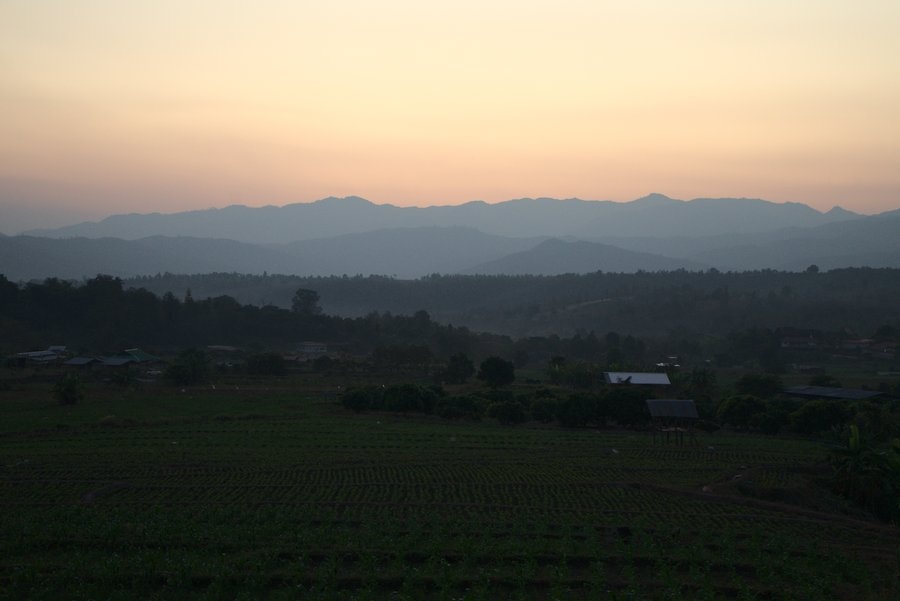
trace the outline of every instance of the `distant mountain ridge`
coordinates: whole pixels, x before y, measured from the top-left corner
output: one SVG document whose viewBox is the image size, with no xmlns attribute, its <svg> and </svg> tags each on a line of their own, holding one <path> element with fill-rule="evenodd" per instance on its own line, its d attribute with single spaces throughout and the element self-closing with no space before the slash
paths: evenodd
<svg viewBox="0 0 900 601">
<path fill-rule="evenodd" d="M 649 271 L 668 271 L 683 269 L 695 271 L 706 269 L 709 265 L 689 260 L 672 258 L 644 252 L 631 251 L 605 244 L 582 241 L 566 241 L 554 238 L 541 243 L 531 249 L 511 254 L 499 259 L 478 265 L 464 271 L 463 273 L 490 275 L 556 275 L 564 273 L 620 272 Z"/>
<path fill-rule="evenodd" d="M 285 243 L 393 228 L 442 227 L 473 227 L 487 234 L 511 237 L 562 237 L 595 238 L 605 236 L 692 236 L 773 231 L 785 227 L 812 227 L 832 222 L 860 218 L 857 214 L 841 209 L 823 213 L 799 203 L 778 203 L 757 199 L 696 199 L 684 202 L 659 194 L 652 194 L 629 202 L 539 198 L 523 198 L 492 204 L 476 201 L 454 206 L 408 207 L 372 203 L 359 197 L 328 198 L 313 202 L 254 208 L 238 205 L 222 208 L 167 214 L 160 213 L 115 215 L 98 222 L 87 222 L 50 230 L 33 230 L 24 234 L 46 237 L 113 237 L 132 240 L 158 235 L 221 238 L 260 244 Z"/>
<path fill-rule="evenodd" d="M 478 201 L 454 207 L 403 208 L 373 204 L 361 198 L 327 199 L 306 205 L 253 208 L 239 206 L 167 215 L 122 215 L 47 232 L 47 236 L 0 236 L 0 272 L 13 281 L 54 277 L 77 279 L 103 273 L 123 277 L 164 273 L 195 274 L 217 272 L 260 274 L 265 272 L 305 276 L 334 275 L 386 275 L 408 280 L 432 274 L 545 274 L 718 269 L 722 271 L 764 269 L 799 271 L 814 263 L 822 269 L 845 267 L 900 267 L 900 210 L 864 217 L 837 207 L 824 213 L 800 204 L 778 204 L 756 199 L 700 199 L 681 201 L 654 194 L 629 202 L 535 199 L 520 199 L 492 205 Z M 123 236 L 92 237 L 76 233 L 100 233 L 119 230 Z M 154 233 L 132 240 L 124 234 Z M 166 230 L 194 232 L 192 236 Z"/>
</svg>

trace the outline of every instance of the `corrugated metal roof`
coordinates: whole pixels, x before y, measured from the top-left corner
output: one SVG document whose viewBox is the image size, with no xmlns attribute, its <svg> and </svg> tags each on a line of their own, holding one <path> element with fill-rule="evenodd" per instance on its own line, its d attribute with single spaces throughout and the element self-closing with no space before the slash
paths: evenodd
<svg viewBox="0 0 900 601">
<path fill-rule="evenodd" d="M 670 385 L 670 381 L 666 373 L 643 372 L 606 372 L 605 376 L 607 383 L 614 384 L 626 384 L 628 383 L 638 385 Z"/>
<path fill-rule="evenodd" d="M 818 386 L 798 386 L 786 388 L 784 392 L 790 395 L 818 398 L 823 398 L 853 400 L 858 400 L 870 398 L 881 395 L 881 392 L 869 390 Z"/>
<path fill-rule="evenodd" d="M 133 348 L 129 349 L 125 349 L 122 354 L 126 354 L 131 356 L 138 362 L 153 362 L 160 361 L 160 358 L 138 348 Z"/>
<path fill-rule="evenodd" d="M 645 401 L 652 417 L 666 417 L 689 418 L 696 419 L 699 417 L 693 400 L 663 399 L 649 399 Z"/>
<path fill-rule="evenodd" d="M 88 357 L 74 357 L 62 363 L 63 365 L 72 366 L 80 366 L 87 365 L 94 362 L 99 362 L 98 358 Z"/>
<path fill-rule="evenodd" d="M 58 358 L 60 356 L 58 354 L 52 351 L 46 350 L 40 351 L 33 351 L 18 353 L 16 356 L 20 358 L 24 358 L 34 360 L 50 360 Z"/>
<path fill-rule="evenodd" d="M 120 366 L 125 365 L 131 363 L 135 363 L 138 361 L 136 359 L 130 356 L 126 355 L 117 355 L 102 359 L 102 363 L 107 366 Z"/>
</svg>

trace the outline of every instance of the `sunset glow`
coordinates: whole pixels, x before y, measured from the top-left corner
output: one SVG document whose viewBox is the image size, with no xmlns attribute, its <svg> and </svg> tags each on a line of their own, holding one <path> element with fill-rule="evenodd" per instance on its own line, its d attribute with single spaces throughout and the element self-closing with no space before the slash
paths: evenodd
<svg viewBox="0 0 900 601">
<path fill-rule="evenodd" d="M 655 190 L 677 198 L 740 196 L 803 202 L 822 210 L 837 204 L 866 214 L 900 207 L 900 4 L 894 0 L 757 2 L 548 0 L 423 2 L 409 0 L 263 1 L 161 0 L 139 3 L 104 0 L 4 0 L 0 10 L 0 203 L 29 203 L 85 215 L 182 210 L 232 204 L 279 204 L 355 194 L 379 203 L 427 205 L 541 196 L 629 200 Z"/>
</svg>

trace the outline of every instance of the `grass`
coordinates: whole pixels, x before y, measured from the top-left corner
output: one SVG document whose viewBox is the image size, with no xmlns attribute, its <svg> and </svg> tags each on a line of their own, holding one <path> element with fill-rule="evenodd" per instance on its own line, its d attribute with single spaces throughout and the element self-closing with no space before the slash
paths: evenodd
<svg viewBox="0 0 900 601">
<path fill-rule="evenodd" d="M 900 595 L 897 529 L 847 516 L 811 480 L 825 453 L 817 442 L 730 434 L 699 435 L 698 445 L 665 446 L 638 432 L 579 430 L 446 421 L 425 417 L 346 413 L 327 392 L 336 389 L 332 382 L 295 380 L 189 389 L 90 387 L 85 402 L 66 408 L 54 403 L 47 383 L 23 384 L 0 393 L 0 596 L 8 598 L 321 599 L 696 599 L 887 599 Z M 744 494 L 762 490 L 790 492 L 781 496 Z M 814 508 L 802 502 L 815 495 Z"/>
</svg>

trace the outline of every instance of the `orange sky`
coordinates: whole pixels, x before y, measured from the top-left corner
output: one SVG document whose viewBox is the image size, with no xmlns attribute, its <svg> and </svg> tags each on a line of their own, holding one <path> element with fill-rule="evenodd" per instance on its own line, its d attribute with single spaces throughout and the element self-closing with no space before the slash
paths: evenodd
<svg viewBox="0 0 900 601">
<path fill-rule="evenodd" d="M 655 190 L 677 198 L 740 196 L 803 202 L 823 210 L 837 204 L 865 213 L 900 208 L 900 4 L 894 0 L 617 1 L 585 0 L 450 1 L 160 0 L 139 3 L 112 0 L 4 0 L 0 5 L 0 203 L 29 204 L 61 215 L 184 210 L 231 204 L 279 204 L 355 194 L 380 203 L 427 205 L 536 196 L 629 200 Z"/>
</svg>

